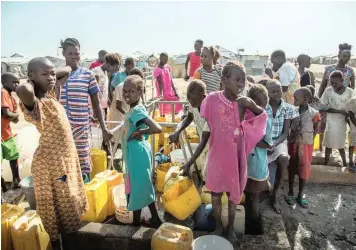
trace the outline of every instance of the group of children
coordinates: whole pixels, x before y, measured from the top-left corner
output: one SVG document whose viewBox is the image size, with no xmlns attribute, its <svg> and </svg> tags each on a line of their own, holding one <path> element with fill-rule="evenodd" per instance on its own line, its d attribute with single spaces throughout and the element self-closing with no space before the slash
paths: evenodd
<svg viewBox="0 0 356 250">
<path fill-rule="evenodd" d="M 181 131 L 194 121 L 200 137 L 200 142 L 192 157 L 183 167 L 183 175 L 189 175 L 191 165 L 199 160 L 206 186 L 211 192 L 216 224 L 215 234 L 220 235 L 224 233 L 231 242 L 236 239 L 233 227 L 237 205 L 245 191 L 247 204 L 246 212 L 253 223 L 259 219 L 259 195 L 269 188 L 268 179 L 274 179 L 271 203 L 275 212 L 280 213 L 278 198 L 285 178 L 289 171 L 289 191 L 285 199 L 288 204 L 298 203 L 304 208 L 309 207 L 303 193 L 305 182 L 309 179 L 314 137 L 321 119 L 319 111 L 327 112 L 325 135 L 323 143 L 326 148 L 326 164 L 333 148 L 338 149 L 346 166 L 344 146 L 346 137 L 346 122 L 351 126 L 350 148 L 355 145 L 356 105 L 355 91 L 344 85 L 345 74 L 338 68 L 328 75 L 327 81 L 330 85 L 319 99 L 314 96 L 315 90 L 311 85 L 299 88 L 297 82 L 300 76 L 299 72 L 291 72 L 283 51 L 274 52 L 271 59 L 275 66 L 270 79 L 250 85 L 246 95 L 246 73 L 243 64 L 230 62 L 222 68 L 217 63 L 218 53 L 213 47 L 204 47 L 202 41 L 198 40 L 195 45 L 197 51 L 189 58 L 197 65 L 195 56 L 200 55 L 202 66 L 196 69 L 187 89 L 187 99 L 189 103 L 189 112 L 170 137 L 171 142 L 177 142 Z M 32 163 L 37 209 L 46 230 L 50 234 L 54 249 L 58 249 L 59 234 L 65 235 L 79 229 L 80 218 L 87 208 L 81 169 L 73 132 L 65 110 L 52 92 L 57 82 L 63 81 L 51 62 L 43 58 L 34 58 L 28 65 L 29 82 L 19 85 L 19 79 L 15 74 L 5 73 L 2 77 L 2 120 L 6 118 L 5 131 L 9 132 L 9 123 L 18 121 L 16 103 L 11 97 L 11 92 L 16 90 L 26 120 L 34 124 L 41 134 L 40 147 L 36 152 Z M 152 215 L 152 224 L 157 227 L 161 224 L 155 204 L 155 194 L 152 178 L 154 170 L 151 159 L 151 150 L 147 140 L 148 135 L 160 133 L 163 129 L 148 114 L 141 102 L 145 88 L 142 71 L 134 69 L 134 60 L 126 59 L 124 72 L 119 72 L 121 58 L 117 53 L 104 55 L 103 64 L 94 68 L 98 81 L 104 86 L 108 83 L 108 120 L 123 120 L 124 124 L 120 132 L 121 147 L 125 164 L 125 189 L 128 200 L 128 209 L 134 212 L 134 223 L 139 225 L 141 210 L 148 205 Z M 173 83 L 167 53 L 161 53 L 159 64 L 154 71 L 157 94 L 167 100 L 180 100 Z M 11 162 L 15 186 L 19 180 L 17 162 L 18 154 L 15 149 L 11 129 L 5 139 L 2 126 L 2 156 Z M 229 221 L 225 231 L 221 219 L 222 207 L 221 198 L 224 191 L 229 195 L 228 212 Z M 299 177 L 299 194 L 294 198 L 293 186 L 296 173 Z M 340 61 L 347 63 L 348 52 L 342 49 L 339 55 Z M 269 165 L 277 165 L 275 177 L 270 176 Z M 102 96 L 106 89 L 99 86 Z M 120 119 L 114 113 L 120 111 Z M 349 166 L 354 167 L 352 157 Z M 97 85 L 95 79 L 89 84 Z M 181 110 L 179 105 L 174 112 Z"/>
</svg>

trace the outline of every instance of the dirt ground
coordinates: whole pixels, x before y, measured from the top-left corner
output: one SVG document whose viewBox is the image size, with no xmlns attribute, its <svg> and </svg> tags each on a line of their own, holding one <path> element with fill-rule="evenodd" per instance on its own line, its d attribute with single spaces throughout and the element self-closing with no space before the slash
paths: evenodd
<svg viewBox="0 0 356 250">
<path fill-rule="evenodd" d="M 307 250 L 314 249 L 325 249 L 329 250 L 338 249 L 356 249 L 356 205 L 355 186 L 325 185 L 308 184 L 305 189 L 306 197 L 311 205 L 308 209 L 304 209 L 297 205 L 293 206 L 289 206 L 282 197 L 280 201 L 282 206 L 282 215 L 290 243 L 295 249 L 303 249 Z M 287 194 L 289 186 L 285 185 L 283 193 Z M 295 195 L 298 190 L 296 184 L 295 189 Z"/>
</svg>

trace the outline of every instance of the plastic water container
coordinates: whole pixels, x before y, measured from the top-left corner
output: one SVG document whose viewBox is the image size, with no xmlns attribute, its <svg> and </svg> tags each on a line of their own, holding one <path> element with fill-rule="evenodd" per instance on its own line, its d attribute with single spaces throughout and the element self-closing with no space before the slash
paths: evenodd
<svg viewBox="0 0 356 250">
<path fill-rule="evenodd" d="M 33 178 L 34 177 L 30 176 L 21 180 L 21 181 L 19 184 L 22 189 L 29 204 L 31 210 L 36 210 L 36 204 L 34 188 L 33 183 Z"/>
<path fill-rule="evenodd" d="M 197 189 L 192 181 L 186 178 L 177 183 L 162 195 L 162 200 L 165 210 L 179 220 L 184 220 L 193 213 L 200 207 L 201 203 L 201 199 Z"/>
<path fill-rule="evenodd" d="M 183 150 L 181 149 L 175 149 L 177 150 L 173 150 L 170 154 L 172 163 L 173 162 L 185 163 L 186 161 L 184 157 Z M 194 153 L 197 148 L 199 144 L 197 143 L 192 143 L 190 144 L 193 152 Z M 187 145 L 185 145 L 185 149 L 187 156 L 188 159 L 192 158 L 191 157 L 189 149 Z"/>
<path fill-rule="evenodd" d="M 213 213 L 212 205 L 210 204 L 207 205 L 203 204 L 202 204 L 195 214 L 194 225 L 194 230 L 207 231 L 214 231 L 216 227 L 216 222 L 214 218 Z"/>
<path fill-rule="evenodd" d="M 89 208 L 87 212 L 83 215 L 82 219 L 83 221 L 92 222 L 102 222 L 106 219 L 108 210 L 107 208 L 108 204 L 108 188 L 107 183 L 105 180 L 97 179 L 93 179 L 92 181 L 84 185 L 85 189 L 86 196 L 88 200 Z"/>
<path fill-rule="evenodd" d="M 93 179 L 95 175 L 106 170 L 107 168 L 107 155 L 105 151 L 95 148 L 91 148 L 90 151 L 91 158 L 92 164 L 92 171 L 90 174 L 90 178 Z"/>
<path fill-rule="evenodd" d="M 204 185 L 202 189 L 201 195 L 202 203 L 207 204 L 212 204 L 211 191 L 207 189 L 205 185 Z M 222 206 L 224 206 L 228 204 L 228 198 L 226 194 L 227 193 L 224 193 L 221 199 L 222 203 Z"/>
<path fill-rule="evenodd" d="M 193 233 L 191 229 L 183 226 L 177 225 L 170 223 L 163 223 L 155 233 L 153 234 L 151 242 L 151 250 L 190 250 L 192 245 L 193 237 Z"/>
<path fill-rule="evenodd" d="M 44 229 L 42 222 L 38 214 L 33 210 L 28 211 L 16 221 L 13 225 L 11 229 L 11 233 L 14 246 L 14 250 L 50 250 L 52 249 L 49 235 Z"/>
<path fill-rule="evenodd" d="M 178 182 L 181 180 L 185 179 L 184 178 L 183 176 L 180 176 L 180 166 L 172 166 L 167 173 L 165 177 L 164 184 L 164 192 L 165 192 L 173 186 Z"/>
<path fill-rule="evenodd" d="M 210 235 L 206 235 L 198 238 L 195 240 L 194 241 L 192 245 L 192 250 L 232 250 L 234 249 L 232 244 L 230 242 L 223 238 L 219 236 Z"/>
<path fill-rule="evenodd" d="M 108 216 L 114 215 L 115 213 L 115 208 L 113 200 L 113 196 L 112 194 L 113 188 L 121 184 L 123 184 L 123 173 L 119 173 L 118 171 L 114 170 L 106 170 L 102 172 L 96 175 L 95 174 L 95 178 L 104 180 L 107 182 L 108 188 Z"/>
<path fill-rule="evenodd" d="M 156 184 L 156 188 L 158 192 L 163 192 L 164 189 L 165 177 L 170 168 L 171 168 L 172 164 L 173 163 L 164 163 L 158 166 L 156 171 L 157 177 Z"/>
<path fill-rule="evenodd" d="M 170 152 L 169 136 L 169 134 L 168 133 L 164 133 L 164 141 L 163 146 L 164 148 L 163 153 L 164 155 L 168 155 Z"/>
<path fill-rule="evenodd" d="M 3 203 L 5 204 L 1 204 L 1 249 L 6 250 L 13 250 L 13 244 L 11 234 L 11 228 L 14 223 L 21 215 L 25 213 L 25 212 L 24 208 L 14 205 Z"/>
<path fill-rule="evenodd" d="M 314 151 L 315 151 L 319 150 L 320 140 L 320 136 L 321 135 L 317 134 L 314 139 L 314 146 L 313 147 Z"/>
<path fill-rule="evenodd" d="M 234 229 L 236 233 L 240 234 L 244 234 L 245 230 L 245 211 L 243 206 L 242 205 L 238 205 L 236 209 L 236 211 L 234 223 Z M 226 205 L 227 206 L 223 206 L 221 219 L 224 227 L 227 227 L 228 223 L 228 206 Z"/>
<path fill-rule="evenodd" d="M 113 188 L 113 192 L 112 193 L 115 209 L 115 216 L 118 221 L 124 224 L 129 224 L 133 223 L 133 212 L 128 210 L 127 207 L 127 201 L 125 193 L 125 184 L 121 184 Z M 141 212 L 141 221 L 148 223 L 152 216 L 148 207 L 145 207 Z"/>
</svg>

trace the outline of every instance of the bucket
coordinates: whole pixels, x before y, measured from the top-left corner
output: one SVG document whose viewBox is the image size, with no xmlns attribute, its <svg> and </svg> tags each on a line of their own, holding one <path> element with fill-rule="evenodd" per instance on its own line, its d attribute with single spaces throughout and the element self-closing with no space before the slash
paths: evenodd
<svg viewBox="0 0 356 250">
<path fill-rule="evenodd" d="M 33 183 L 33 178 L 34 177 L 30 176 L 21 180 L 21 181 L 19 184 L 23 191 L 28 202 L 30 206 L 31 210 L 36 210 L 36 203 L 34 190 Z"/>
<path fill-rule="evenodd" d="M 215 249 L 224 250 L 232 250 L 234 249 L 232 244 L 230 242 L 223 238 L 219 236 L 210 235 L 206 235 L 198 238 L 195 240 L 194 241 L 192 245 L 192 250 L 217 250 Z"/>
<path fill-rule="evenodd" d="M 184 157 L 183 150 L 181 149 L 177 149 L 170 152 L 171 160 L 173 162 L 185 163 L 186 161 Z M 192 149 L 193 153 L 195 152 L 198 146 L 198 143 L 192 143 L 190 144 Z M 185 149 L 187 156 L 187 158 L 190 159 L 191 157 L 189 149 L 187 145 L 186 144 Z"/>
</svg>

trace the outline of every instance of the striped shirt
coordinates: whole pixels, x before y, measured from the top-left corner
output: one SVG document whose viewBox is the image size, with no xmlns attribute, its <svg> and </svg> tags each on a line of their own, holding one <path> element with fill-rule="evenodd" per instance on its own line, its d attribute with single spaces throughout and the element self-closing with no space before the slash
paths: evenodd
<svg viewBox="0 0 356 250">
<path fill-rule="evenodd" d="M 90 121 L 89 117 L 91 104 L 90 103 L 90 95 L 96 94 L 100 91 L 94 75 L 91 71 L 85 68 L 79 67 L 76 71 L 72 73 L 65 84 L 61 88 L 60 98 L 59 101 L 64 107 L 66 111 L 68 119 L 71 125 L 88 126 Z"/>
<path fill-rule="evenodd" d="M 203 67 L 198 68 L 195 72 L 194 77 L 194 79 L 199 79 L 203 81 L 206 85 L 206 89 L 208 94 L 211 92 L 217 91 L 220 90 L 220 85 L 222 72 L 222 68 L 221 67 L 216 65 L 212 72 L 210 72 L 206 71 Z"/>
</svg>

